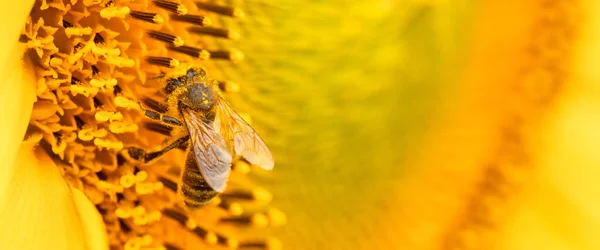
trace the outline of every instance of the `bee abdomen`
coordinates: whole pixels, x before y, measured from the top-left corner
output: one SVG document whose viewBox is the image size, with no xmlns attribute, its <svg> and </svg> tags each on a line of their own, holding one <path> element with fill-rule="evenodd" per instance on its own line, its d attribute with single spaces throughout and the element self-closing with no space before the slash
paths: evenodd
<svg viewBox="0 0 600 250">
<path fill-rule="evenodd" d="M 209 186 L 201 174 L 198 167 L 193 153 L 189 153 L 187 158 L 184 170 L 183 171 L 182 176 L 181 193 L 183 197 L 183 200 L 186 206 L 193 209 L 202 207 L 215 197 L 218 193 Z"/>
</svg>

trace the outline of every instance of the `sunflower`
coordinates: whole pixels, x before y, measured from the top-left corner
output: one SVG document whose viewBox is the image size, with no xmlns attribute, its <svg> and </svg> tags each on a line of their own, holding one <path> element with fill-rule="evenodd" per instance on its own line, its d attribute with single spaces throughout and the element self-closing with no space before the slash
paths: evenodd
<svg viewBox="0 0 600 250">
<path fill-rule="evenodd" d="M 154 0 L 150 1 L 40 1 L 16 4 L 7 18 L 24 23 L 22 30 L 6 30 L 14 40 L 7 39 L 5 60 L 10 61 L 2 73 L 11 80 L 2 85 L 7 95 L 3 100 L 3 107 L 16 107 L 6 112 L 6 135 L 0 150 L 8 161 L 8 174 L 3 175 L 1 207 L 3 221 L 12 222 L 19 230 L 4 230 L 0 240 L 3 249 L 108 249 L 187 249 L 193 246 L 277 249 L 281 243 L 260 228 L 280 226 L 285 223 L 285 215 L 277 209 L 268 206 L 271 196 L 267 190 L 256 186 L 247 174 L 253 168 L 243 161 L 235 162 L 228 189 L 200 211 L 192 212 L 177 203 L 177 183 L 185 151 L 172 152 L 152 164 L 143 165 L 126 160 L 122 151 L 130 146 L 158 150 L 175 133 L 172 128 L 145 119 L 141 112 L 145 106 L 160 110 L 166 95 L 159 90 L 165 75 L 180 71 L 189 65 L 204 68 L 225 94 L 238 91 L 240 87 L 218 68 L 241 62 L 245 55 L 231 46 L 240 34 L 230 27 L 244 17 L 244 12 L 238 7 L 207 2 Z"/>
</svg>

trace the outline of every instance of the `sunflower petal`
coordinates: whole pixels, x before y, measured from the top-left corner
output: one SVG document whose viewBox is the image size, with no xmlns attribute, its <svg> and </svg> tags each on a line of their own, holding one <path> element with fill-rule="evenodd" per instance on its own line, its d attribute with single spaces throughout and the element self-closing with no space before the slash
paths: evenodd
<svg viewBox="0 0 600 250">
<path fill-rule="evenodd" d="M 6 74 L 0 73 L 3 79 L 0 83 L 0 115 L 1 119 L 0 126 L 0 157 L 3 161 L 3 165 L 0 168 L 0 206 L 3 202 L 6 194 L 4 191 L 9 183 L 14 171 L 15 162 L 19 147 L 17 146 L 23 139 L 31 113 L 35 96 L 35 75 L 29 61 L 22 62 L 19 58 L 23 50 L 17 49 L 7 65 L 0 65 L 0 72 L 7 72 Z"/>
<path fill-rule="evenodd" d="M 86 240 L 91 239 L 90 244 L 96 244 L 97 247 L 87 249 L 107 249 L 99 246 L 107 245 L 106 240 L 103 245 L 97 240 L 102 238 L 94 235 L 92 231 L 104 233 L 103 225 L 96 214 L 89 212 L 91 204 L 85 204 L 81 195 L 71 191 L 64 181 L 53 161 L 43 150 L 34 148 L 39 142 L 42 136 L 35 136 L 22 143 L 18 153 L 15 170 L 6 193 L 6 202 L 0 204 L 0 220 L 5 226 L 0 229 L 0 249 L 60 249 L 73 250 L 86 249 Z"/>
<path fill-rule="evenodd" d="M 108 240 L 102 217 L 96 208 L 84 194 L 79 189 L 71 188 L 74 203 L 78 211 L 79 217 L 81 221 L 83 237 L 85 244 L 87 250 L 108 250 Z"/>
<path fill-rule="evenodd" d="M 22 62 L 21 59 L 24 51 L 22 45 L 18 44 L 18 37 L 20 32 L 23 27 L 19 25 L 3 25 L 0 28 L 0 36 L 4 38 L 0 46 L 0 75 L 3 79 L 0 83 L 0 116 L 2 120 L 0 125 L 0 157 L 5 162 L 0 169 L 0 204 L 2 204 L 5 197 L 5 190 L 13 171 L 10 167 L 15 166 L 14 162 L 18 149 L 15 145 L 19 145 L 23 138 L 35 99 L 35 75 L 28 62 Z M 34 1 L 32 0 L 27 0 L 23 1 L 7 1 L 3 2 L 3 8 L 0 9 L 0 23 L 8 24 L 13 23 L 23 23 L 30 11 Z M 23 22 L 15 22 L 15 20 L 23 20 Z M 28 69 L 32 71 L 24 70 Z"/>
</svg>

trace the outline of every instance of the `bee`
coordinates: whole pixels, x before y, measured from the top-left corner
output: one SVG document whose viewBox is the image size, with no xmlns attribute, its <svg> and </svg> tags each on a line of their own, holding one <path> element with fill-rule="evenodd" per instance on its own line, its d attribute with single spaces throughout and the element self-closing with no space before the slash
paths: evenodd
<svg viewBox="0 0 600 250">
<path fill-rule="evenodd" d="M 178 116 L 172 116 L 142 107 L 145 116 L 151 119 L 159 121 L 168 125 L 184 127 L 185 135 L 173 141 L 163 149 L 155 152 L 147 152 L 141 148 L 133 147 L 127 148 L 126 152 L 129 158 L 146 163 L 151 162 L 171 150 L 187 143 L 187 158 L 181 174 L 177 192 L 182 198 L 185 206 L 192 209 L 203 207 L 219 193 L 224 191 L 231 169 L 232 161 L 237 158 L 243 158 L 250 163 L 266 170 L 271 170 L 275 164 L 272 155 L 264 141 L 250 125 L 234 111 L 221 95 L 216 81 L 208 81 L 205 70 L 195 67 L 188 67 L 184 74 L 167 78 L 163 87 L 164 92 L 168 94 L 167 101 L 170 113 Z"/>
</svg>

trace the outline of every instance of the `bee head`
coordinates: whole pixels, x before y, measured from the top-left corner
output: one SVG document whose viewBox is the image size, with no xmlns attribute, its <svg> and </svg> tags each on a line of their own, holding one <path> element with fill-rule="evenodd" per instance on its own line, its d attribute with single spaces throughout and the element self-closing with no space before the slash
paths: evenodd
<svg viewBox="0 0 600 250">
<path fill-rule="evenodd" d="M 185 85 L 189 82 L 204 81 L 206 80 L 206 73 L 204 69 L 194 67 L 190 67 L 183 75 L 183 72 L 179 72 L 179 74 L 175 74 L 175 76 L 169 77 L 166 79 L 166 83 L 163 87 L 163 90 L 168 94 L 173 93 L 179 86 Z"/>
</svg>

